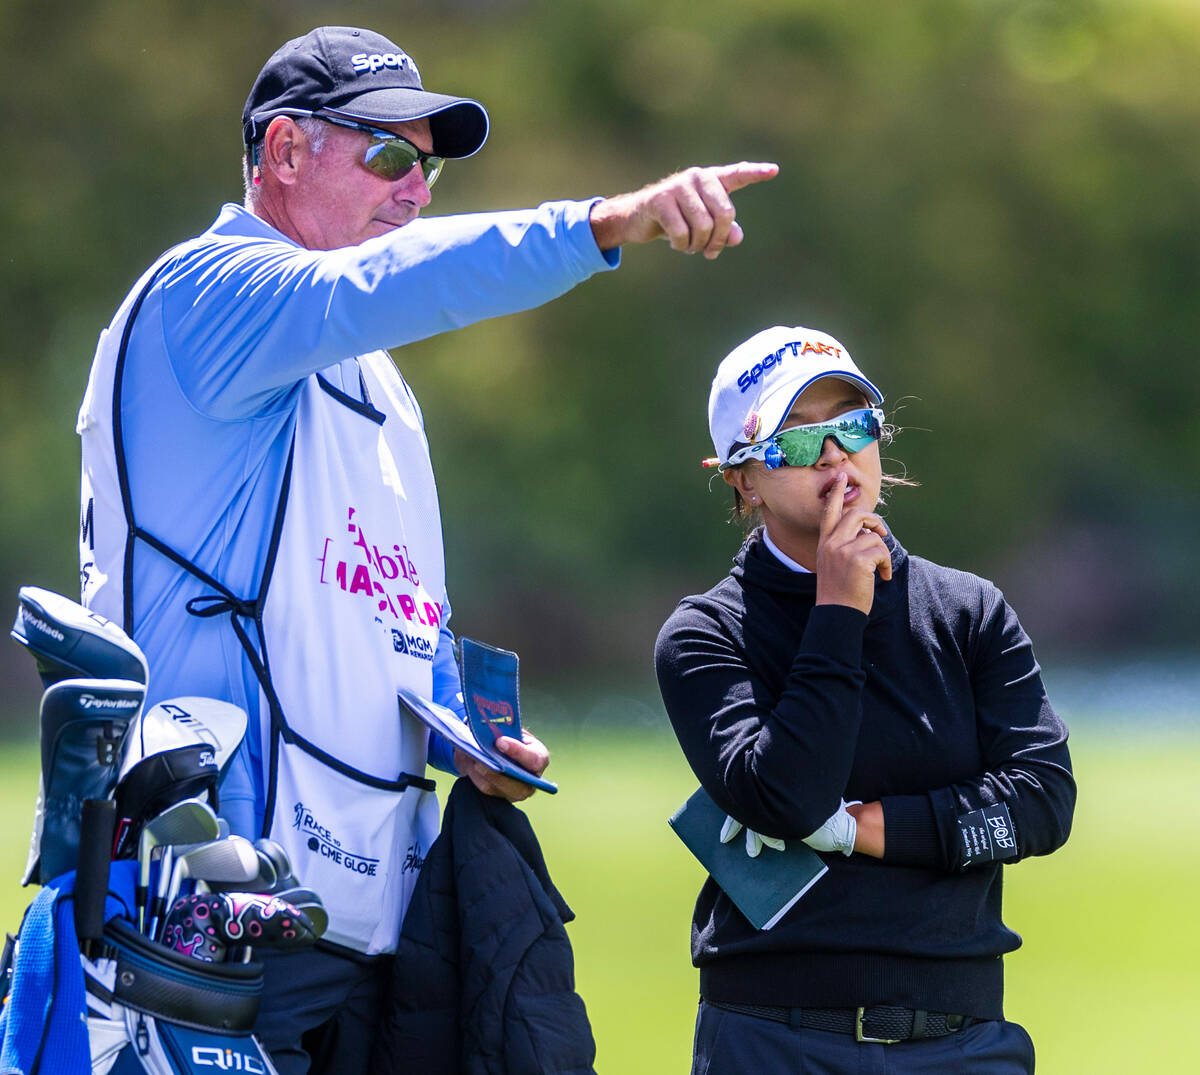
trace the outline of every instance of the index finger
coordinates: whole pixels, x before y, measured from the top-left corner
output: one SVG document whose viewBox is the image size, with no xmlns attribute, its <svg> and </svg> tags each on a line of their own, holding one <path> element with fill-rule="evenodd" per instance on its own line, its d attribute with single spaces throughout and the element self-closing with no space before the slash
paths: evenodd
<svg viewBox="0 0 1200 1075">
<path fill-rule="evenodd" d="M 890 581 L 893 573 L 893 568 L 890 551 L 890 549 L 880 560 L 877 566 L 878 573 L 883 581 Z"/>
<path fill-rule="evenodd" d="M 744 162 L 714 167 L 713 171 L 728 193 L 749 185 L 773 179 L 779 172 L 779 165 L 771 162 Z"/>
<path fill-rule="evenodd" d="M 827 495 L 826 502 L 821 515 L 819 533 L 819 540 L 825 541 L 842 517 L 844 506 L 844 497 L 847 486 L 847 475 L 841 472 L 835 479 L 833 486 Z"/>
</svg>

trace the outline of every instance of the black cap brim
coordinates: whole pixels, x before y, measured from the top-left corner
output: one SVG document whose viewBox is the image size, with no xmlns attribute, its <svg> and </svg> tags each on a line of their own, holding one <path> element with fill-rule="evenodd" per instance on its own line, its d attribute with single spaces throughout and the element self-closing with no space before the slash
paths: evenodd
<svg viewBox="0 0 1200 1075">
<path fill-rule="evenodd" d="M 360 94 L 345 102 L 329 101 L 324 108 L 340 115 L 366 122 L 407 122 L 420 119 L 429 119 L 435 155 L 456 159 L 472 156 L 484 145 L 489 132 L 489 117 L 482 105 L 474 100 L 433 93 L 421 89 L 393 87 L 379 89 Z"/>
</svg>

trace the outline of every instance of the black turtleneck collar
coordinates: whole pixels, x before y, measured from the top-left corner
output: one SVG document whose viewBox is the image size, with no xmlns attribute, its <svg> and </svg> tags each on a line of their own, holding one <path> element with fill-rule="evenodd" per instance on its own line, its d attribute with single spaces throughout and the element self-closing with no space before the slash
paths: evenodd
<svg viewBox="0 0 1200 1075">
<path fill-rule="evenodd" d="M 794 571 L 781 562 L 766 545 L 762 538 L 763 527 L 757 527 L 747 538 L 734 558 L 731 575 L 747 587 L 756 587 L 771 591 L 816 597 L 816 574 Z M 884 539 L 892 558 L 893 576 L 891 581 L 876 580 L 875 598 L 870 618 L 874 619 L 890 610 L 899 598 L 901 589 L 896 582 L 907 570 L 907 553 L 889 529 Z"/>
</svg>

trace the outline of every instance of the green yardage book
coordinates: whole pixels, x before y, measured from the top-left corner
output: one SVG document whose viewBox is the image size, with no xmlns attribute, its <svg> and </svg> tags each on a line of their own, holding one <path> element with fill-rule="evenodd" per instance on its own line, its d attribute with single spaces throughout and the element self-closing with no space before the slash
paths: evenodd
<svg viewBox="0 0 1200 1075">
<path fill-rule="evenodd" d="M 788 840 L 782 852 L 764 846 L 757 858 L 751 858 L 745 851 L 744 829 L 727 844 L 720 843 L 720 832 L 727 816 L 701 787 L 687 801 L 669 820 L 669 825 L 751 924 L 760 931 L 772 928 L 828 869 L 819 855 L 799 840 Z"/>
</svg>

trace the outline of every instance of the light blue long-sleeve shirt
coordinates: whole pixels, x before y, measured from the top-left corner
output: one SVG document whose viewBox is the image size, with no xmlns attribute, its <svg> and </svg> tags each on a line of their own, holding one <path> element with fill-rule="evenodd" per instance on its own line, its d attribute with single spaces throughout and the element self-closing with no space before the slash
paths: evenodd
<svg viewBox="0 0 1200 1075">
<path fill-rule="evenodd" d="M 317 372 L 350 397 L 361 399 L 356 356 L 381 348 L 394 348 L 483 319 L 531 308 L 565 292 L 595 272 L 616 267 L 620 254 L 598 250 L 588 221 L 592 202 L 553 202 L 532 210 L 421 219 L 382 237 L 334 251 L 307 251 L 242 207 L 227 204 L 207 232 L 177 248 L 145 297 L 129 341 L 120 414 L 135 522 L 242 598 L 257 597 L 293 431 L 300 385 Z M 247 747 L 237 756 L 222 786 L 222 810 L 234 830 L 252 835 L 261 828 L 264 801 L 258 682 L 225 616 L 203 619 L 187 614 L 185 602 L 212 589 L 140 541 L 134 555 L 134 622 L 124 624 L 146 653 L 151 670 L 147 706 L 170 697 L 197 695 L 226 699 L 248 710 Z M 98 503 L 80 544 L 85 604 L 122 623 L 120 562 L 101 563 L 101 528 L 127 528 L 117 512 Z M 459 673 L 451 651 L 452 635 L 443 627 L 434 662 L 434 699 L 458 709 Z M 87 453 L 87 414 L 112 402 L 86 399 L 79 419 Z M 444 751 L 430 759 L 444 768 L 452 764 Z"/>
</svg>

